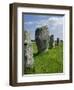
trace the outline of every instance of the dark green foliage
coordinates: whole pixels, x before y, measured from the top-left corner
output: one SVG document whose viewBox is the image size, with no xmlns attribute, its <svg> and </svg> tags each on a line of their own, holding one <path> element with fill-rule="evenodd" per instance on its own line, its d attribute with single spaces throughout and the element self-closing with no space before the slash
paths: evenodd
<svg viewBox="0 0 74 90">
<path fill-rule="evenodd" d="M 33 67 L 34 68 L 25 67 L 24 72 L 24 74 L 30 74 L 35 73 L 35 68 Z"/>
</svg>

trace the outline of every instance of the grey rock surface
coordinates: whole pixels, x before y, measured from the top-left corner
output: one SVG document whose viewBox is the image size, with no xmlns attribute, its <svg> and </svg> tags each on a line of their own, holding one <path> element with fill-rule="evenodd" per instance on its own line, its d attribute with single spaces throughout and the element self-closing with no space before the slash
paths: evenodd
<svg viewBox="0 0 74 90">
<path fill-rule="evenodd" d="M 30 33 L 26 31 L 24 33 L 24 63 L 25 65 L 24 66 L 28 68 L 33 66 L 34 58 L 33 60 L 33 55 L 32 44 L 30 36 Z"/>
<path fill-rule="evenodd" d="M 49 36 L 48 27 L 47 26 L 44 26 L 37 28 L 35 32 L 35 38 L 38 50 L 39 54 L 41 52 L 48 51 L 49 43 L 48 44 L 49 40 Z"/>
<path fill-rule="evenodd" d="M 57 37 L 57 47 L 59 45 L 60 41 L 59 37 L 58 39 Z"/>
<path fill-rule="evenodd" d="M 51 35 L 49 39 L 49 47 L 50 49 L 54 47 L 54 35 Z"/>
</svg>

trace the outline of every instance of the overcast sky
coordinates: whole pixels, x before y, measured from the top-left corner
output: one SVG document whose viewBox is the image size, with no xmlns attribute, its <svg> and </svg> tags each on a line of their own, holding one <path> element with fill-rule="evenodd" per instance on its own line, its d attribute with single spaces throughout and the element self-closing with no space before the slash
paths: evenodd
<svg viewBox="0 0 74 90">
<path fill-rule="evenodd" d="M 25 30 L 31 33 L 30 36 L 31 34 L 31 39 L 34 39 L 35 37 L 35 31 L 37 27 L 40 27 L 46 25 L 48 26 L 49 34 L 49 35 L 53 34 L 55 39 L 59 37 L 62 41 L 63 39 L 63 30 L 64 20 L 64 16 L 62 15 L 40 15 L 36 14 L 38 15 L 34 14 L 24 14 L 23 17 L 24 21 L 23 19 L 24 23 L 23 21 L 24 26 L 24 30 Z"/>
</svg>

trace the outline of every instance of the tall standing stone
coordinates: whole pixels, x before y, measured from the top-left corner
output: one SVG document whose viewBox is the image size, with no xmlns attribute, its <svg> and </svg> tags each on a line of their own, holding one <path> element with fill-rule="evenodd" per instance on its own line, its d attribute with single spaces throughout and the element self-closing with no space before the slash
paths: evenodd
<svg viewBox="0 0 74 90">
<path fill-rule="evenodd" d="M 50 49 L 53 48 L 54 44 L 54 35 L 51 35 L 49 39 L 49 47 Z"/>
<path fill-rule="evenodd" d="M 24 66 L 27 68 L 31 68 L 33 65 L 33 61 L 34 63 L 33 57 L 32 44 L 30 36 L 30 33 L 26 31 L 24 31 Z"/>
<path fill-rule="evenodd" d="M 38 50 L 39 54 L 41 52 L 48 51 L 49 42 L 48 44 L 49 40 L 49 36 L 48 27 L 47 26 L 43 26 L 38 28 L 37 28 L 35 32 L 35 38 Z"/>
<path fill-rule="evenodd" d="M 58 46 L 60 41 L 58 37 L 57 40 L 57 46 Z"/>
</svg>

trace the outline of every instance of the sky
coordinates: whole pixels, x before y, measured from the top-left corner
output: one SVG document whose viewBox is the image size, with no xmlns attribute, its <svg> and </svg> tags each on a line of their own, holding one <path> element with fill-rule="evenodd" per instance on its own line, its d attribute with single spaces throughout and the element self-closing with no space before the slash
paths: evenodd
<svg viewBox="0 0 74 90">
<path fill-rule="evenodd" d="M 63 40 L 63 33 L 64 19 L 64 15 L 52 15 L 48 14 L 50 15 L 46 15 L 32 14 L 24 14 L 23 17 L 24 21 L 23 19 L 24 30 L 25 32 L 25 30 L 29 32 L 30 32 L 31 40 L 34 40 L 35 38 L 35 31 L 37 27 L 39 27 L 47 25 L 48 27 L 49 35 L 52 35 L 53 33 L 55 41 L 57 38 L 61 38 L 59 39 Z"/>
</svg>

